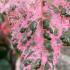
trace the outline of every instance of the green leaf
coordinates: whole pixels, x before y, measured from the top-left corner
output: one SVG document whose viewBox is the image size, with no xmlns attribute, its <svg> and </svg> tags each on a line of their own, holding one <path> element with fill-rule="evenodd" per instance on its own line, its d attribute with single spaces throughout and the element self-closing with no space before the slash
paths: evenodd
<svg viewBox="0 0 70 70">
<path fill-rule="evenodd" d="M 49 53 L 48 54 L 48 61 L 52 63 L 53 61 L 53 52 Z"/>
<path fill-rule="evenodd" d="M 44 69 L 45 70 L 49 70 L 50 66 L 48 62 L 46 62 Z"/>
<path fill-rule="evenodd" d="M 46 40 L 45 40 L 44 44 L 45 48 L 51 48 L 51 46 L 50 41 Z"/>
<path fill-rule="evenodd" d="M 23 34 L 22 43 L 25 44 L 26 44 L 28 39 L 26 34 Z"/>
<path fill-rule="evenodd" d="M 36 70 L 40 68 L 41 64 L 41 59 L 40 58 L 35 61 L 37 62 L 32 63 L 32 70 L 36 69 Z"/>
<path fill-rule="evenodd" d="M 65 44 L 66 46 L 70 46 L 70 30 L 65 31 L 63 34 L 62 34 L 60 38 L 64 45 Z"/>
<path fill-rule="evenodd" d="M 58 30 L 55 26 L 54 29 L 50 27 L 49 29 L 50 33 L 55 34 L 53 35 L 57 35 L 58 31 Z"/>
<path fill-rule="evenodd" d="M 63 15 L 66 17 L 70 17 L 70 14 L 65 13 L 67 14 Z"/>
<path fill-rule="evenodd" d="M 47 19 L 43 21 L 43 27 L 44 29 L 48 29 L 50 24 L 49 20 Z"/>
<path fill-rule="evenodd" d="M 53 34 L 56 35 L 57 35 L 58 31 L 57 27 L 56 29 L 55 27 Z"/>
<path fill-rule="evenodd" d="M 50 40 L 51 40 L 51 38 L 48 33 L 44 33 L 44 38 Z"/>
<path fill-rule="evenodd" d="M 40 68 L 41 64 L 41 59 L 40 58 L 38 59 L 37 60 L 35 64 L 36 69 Z"/>
<path fill-rule="evenodd" d="M 50 33 L 52 33 L 53 35 L 54 32 L 52 28 L 50 26 L 49 29 Z"/>
<path fill-rule="evenodd" d="M 31 46 L 35 46 L 36 44 L 35 40 L 34 42 L 33 40 L 31 43 Z"/>
<path fill-rule="evenodd" d="M 62 15 L 66 17 L 70 17 L 70 14 L 67 13 L 65 8 L 61 6 L 59 6 L 60 11 L 61 15 Z"/>
<path fill-rule="evenodd" d="M 0 23 L 4 22 L 4 16 L 1 12 L 0 15 Z"/>
<path fill-rule="evenodd" d="M 21 28 L 20 31 L 22 33 L 24 33 L 26 30 L 26 28 Z"/>
<path fill-rule="evenodd" d="M 34 20 L 32 23 L 31 21 L 30 28 L 32 31 L 33 33 L 36 29 L 37 24 Z"/>
<path fill-rule="evenodd" d="M 53 5 L 50 6 L 52 6 L 55 13 L 59 13 L 59 9 L 57 7 Z"/>
<path fill-rule="evenodd" d="M 61 11 L 61 14 L 64 15 L 66 14 L 66 9 L 63 8 Z"/>
<path fill-rule="evenodd" d="M 16 56 L 19 57 L 17 56 L 21 55 L 21 51 L 17 49 L 16 50 Z"/>
<path fill-rule="evenodd" d="M 49 40 L 45 40 L 44 43 L 45 48 L 50 52 L 51 51 L 53 51 L 53 48 L 52 50 L 51 44 Z"/>
<path fill-rule="evenodd" d="M 32 63 L 32 60 L 28 59 L 27 59 L 25 60 L 24 61 L 24 66 L 27 66 Z"/>
</svg>

